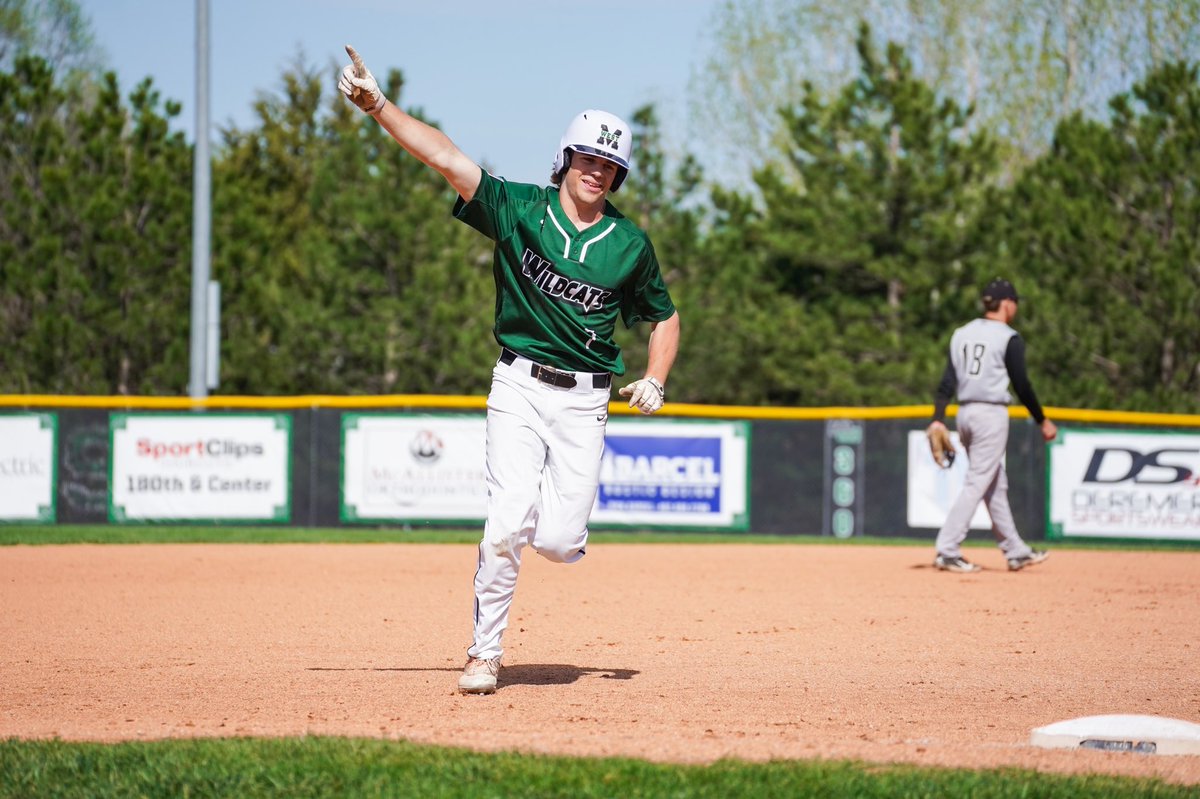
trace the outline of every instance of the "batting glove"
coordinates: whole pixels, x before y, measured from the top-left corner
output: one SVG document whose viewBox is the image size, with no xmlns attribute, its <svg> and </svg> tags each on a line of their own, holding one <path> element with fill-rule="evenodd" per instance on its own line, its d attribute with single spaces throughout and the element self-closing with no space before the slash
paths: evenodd
<svg viewBox="0 0 1200 799">
<path fill-rule="evenodd" d="M 648 377 L 636 381 L 620 389 L 618 393 L 624 397 L 629 397 L 629 407 L 636 407 L 644 414 L 651 414 L 662 408 L 665 400 L 665 390 L 662 384 L 654 377 Z"/>
<path fill-rule="evenodd" d="M 344 68 L 338 82 L 338 89 L 358 107 L 364 112 L 374 115 L 378 114 L 387 102 L 376 80 L 352 46 L 346 44 L 346 50 L 353 62 Z"/>
</svg>

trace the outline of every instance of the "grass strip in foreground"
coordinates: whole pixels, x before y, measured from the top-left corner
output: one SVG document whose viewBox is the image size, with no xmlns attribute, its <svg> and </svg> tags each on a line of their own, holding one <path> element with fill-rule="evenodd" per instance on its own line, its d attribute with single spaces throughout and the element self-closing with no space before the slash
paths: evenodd
<svg viewBox="0 0 1200 799">
<path fill-rule="evenodd" d="M 330 797 L 436 797 L 443 799 L 490 797 L 637 798 L 822 797 L 826 799 L 886 797 L 971 797 L 975 799 L 1089 799 L 1095 797 L 1171 799 L 1196 796 L 1195 789 L 1156 781 L 1096 776 L 1061 776 L 1014 769 L 978 771 L 871 765 L 840 761 L 781 761 L 759 764 L 725 760 L 705 767 L 656 764 L 630 759 L 578 759 L 505 753 L 488 754 L 373 739 L 312 737 L 280 739 L 201 739 L 109 744 L 15 740 L 0 741 L 0 795 L 3 799 L 139 797 Z"/>
</svg>

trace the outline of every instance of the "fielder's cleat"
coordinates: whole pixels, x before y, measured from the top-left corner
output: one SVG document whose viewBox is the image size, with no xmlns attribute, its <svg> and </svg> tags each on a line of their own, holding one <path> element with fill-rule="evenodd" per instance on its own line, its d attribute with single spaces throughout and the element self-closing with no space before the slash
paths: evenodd
<svg viewBox="0 0 1200 799">
<path fill-rule="evenodd" d="M 949 571 L 961 573 L 969 573 L 981 571 L 982 567 L 968 561 L 960 556 L 952 557 L 947 557 L 939 554 L 935 559 L 934 566 L 939 570 Z"/>
<path fill-rule="evenodd" d="M 1048 551 L 1032 550 L 1028 555 L 1016 558 L 1012 558 L 1008 559 L 1007 563 L 1009 571 L 1018 571 L 1028 566 L 1035 565 L 1044 561 L 1049 557 Z"/>
<path fill-rule="evenodd" d="M 500 657 L 485 659 L 469 657 L 458 683 L 459 691 L 465 694 L 490 694 L 496 692 L 497 682 L 497 677 L 500 667 Z"/>
</svg>

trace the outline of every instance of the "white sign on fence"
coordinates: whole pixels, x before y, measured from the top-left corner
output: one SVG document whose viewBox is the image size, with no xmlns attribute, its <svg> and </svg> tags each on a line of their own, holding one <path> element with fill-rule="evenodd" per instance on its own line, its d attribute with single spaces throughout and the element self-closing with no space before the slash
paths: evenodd
<svg viewBox="0 0 1200 799">
<path fill-rule="evenodd" d="M 486 516 L 487 488 L 485 478 L 485 419 L 481 416 L 449 415 L 417 415 L 391 416 L 347 413 L 342 416 L 343 469 L 341 515 L 342 521 L 410 521 L 429 520 L 474 522 Z"/>
<path fill-rule="evenodd" d="M 111 467 L 109 521 L 237 521 L 286 522 L 290 520 L 291 418 L 285 414 L 233 414 L 209 413 L 184 415 L 118 414 L 110 415 Z"/>
<path fill-rule="evenodd" d="M 1071 536 L 1200 540 L 1200 435 L 1163 431 L 1110 431 L 1065 429 L 1049 447 L 1049 533 L 1055 536 Z"/>
<path fill-rule="evenodd" d="M 55 457 L 57 418 L 52 414 L 34 413 L 0 414 L 0 522 L 27 522 L 50 523 L 55 521 L 56 472 Z"/>
<path fill-rule="evenodd" d="M 951 432 L 951 440 L 956 452 L 955 460 L 949 469 L 940 467 L 934 462 L 926 435 L 923 431 L 909 431 L 908 437 L 907 523 L 909 527 L 940 529 L 963 487 L 968 469 L 969 460 L 956 432 Z M 980 502 L 969 524 L 972 529 L 991 529 L 991 519 L 985 504 Z"/>
</svg>

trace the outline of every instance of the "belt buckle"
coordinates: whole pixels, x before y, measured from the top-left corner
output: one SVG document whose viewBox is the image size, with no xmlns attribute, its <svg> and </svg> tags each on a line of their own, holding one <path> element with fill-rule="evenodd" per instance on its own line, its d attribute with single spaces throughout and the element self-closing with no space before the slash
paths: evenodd
<svg viewBox="0 0 1200 799">
<path fill-rule="evenodd" d="M 534 377 L 538 380 L 553 385 L 566 388 L 572 388 L 577 384 L 573 373 L 560 371 L 556 368 L 539 364 L 534 364 Z"/>
</svg>

